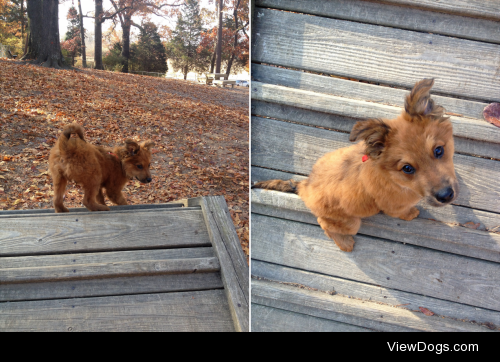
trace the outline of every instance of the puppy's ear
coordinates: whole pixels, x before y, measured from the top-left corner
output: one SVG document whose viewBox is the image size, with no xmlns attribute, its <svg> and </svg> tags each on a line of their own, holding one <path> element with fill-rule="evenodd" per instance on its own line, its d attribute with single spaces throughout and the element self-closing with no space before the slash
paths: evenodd
<svg viewBox="0 0 500 362">
<path fill-rule="evenodd" d="M 154 142 L 150 141 L 146 141 L 141 144 L 141 147 L 149 151 L 150 151 L 153 146 L 154 146 Z"/>
<path fill-rule="evenodd" d="M 411 92 L 406 98 L 405 103 L 405 112 L 412 117 L 420 117 L 424 116 L 437 119 L 442 118 L 444 111 L 443 107 L 435 105 L 433 100 L 430 97 L 430 90 L 434 83 L 434 79 L 425 79 L 416 83 Z"/>
<path fill-rule="evenodd" d="M 130 156 L 134 156 L 138 154 L 140 150 L 140 146 L 134 141 L 130 139 L 126 139 L 128 140 L 125 140 L 125 148 L 128 153 Z"/>
<path fill-rule="evenodd" d="M 377 158 L 383 151 L 386 145 L 386 141 L 391 129 L 386 123 L 379 119 L 371 119 L 369 120 L 357 122 L 352 129 L 349 139 L 352 142 L 359 140 L 364 140 L 366 147 L 365 153 L 373 158 Z"/>
</svg>

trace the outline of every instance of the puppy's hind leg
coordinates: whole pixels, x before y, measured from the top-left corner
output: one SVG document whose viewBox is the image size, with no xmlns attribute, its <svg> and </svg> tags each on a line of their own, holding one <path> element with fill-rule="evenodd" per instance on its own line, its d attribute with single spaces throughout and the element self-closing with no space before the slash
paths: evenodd
<svg viewBox="0 0 500 362">
<path fill-rule="evenodd" d="M 113 192 L 115 191 L 106 190 L 108 198 L 114 203 L 117 205 L 128 205 L 127 201 L 126 200 L 121 191 Z"/>
<path fill-rule="evenodd" d="M 100 185 L 90 185 L 86 184 L 88 185 L 84 185 L 83 189 L 85 190 L 85 194 L 84 196 L 83 203 L 86 208 L 91 211 L 108 211 L 110 210 L 108 206 L 100 204 L 96 202 L 96 197 L 98 196 L 100 188 Z"/>
<path fill-rule="evenodd" d="M 96 201 L 100 204 L 102 205 L 106 205 L 103 192 L 102 188 L 99 188 L 99 191 L 96 197 Z"/>
<path fill-rule="evenodd" d="M 355 242 L 352 235 L 355 235 L 359 229 L 361 222 L 361 218 L 351 217 L 340 217 L 335 220 L 328 218 L 318 217 L 317 220 L 327 236 L 332 239 L 342 251 L 349 252 L 353 251 L 354 244 Z"/>
<path fill-rule="evenodd" d="M 63 204 L 64 195 L 67 184 L 67 179 L 58 173 L 54 173 L 53 176 L 54 192 L 53 203 L 56 213 L 69 212 L 69 211 Z"/>
</svg>

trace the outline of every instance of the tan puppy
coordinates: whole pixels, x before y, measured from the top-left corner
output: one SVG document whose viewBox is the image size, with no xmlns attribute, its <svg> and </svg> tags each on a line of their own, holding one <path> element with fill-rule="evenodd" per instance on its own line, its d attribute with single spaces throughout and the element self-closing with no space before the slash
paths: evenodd
<svg viewBox="0 0 500 362">
<path fill-rule="evenodd" d="M 458 195 L 458 185 L 453 162 L 454 145 L 451 122 L 444 115 L 444 109 L 434 104 L 429 92 L 434 83 L 434 79 L 424 79 L 416 84 L 406 99 L 404 111 L 397 118 L 390 120 L 375 119 L 357 122 L 350 133 L 350 141 L 361 141 L 354 145 L 331 152 L 320 158 L 314 166 L 308 179 L 301 182 L 274 180 L 256 183 L 253 187 L 297 193 L 315 216 L 328 237 L 332 238 L 341 250 L 349 252 L 353 250 L 354 242 L 353 236 L 358 232 L 362 218 L 374 215 L 381 211 L 388 215 L 409 221 L 418 216 L 420 211 L 414 206 L 423 198 L 432 206 L 442 206 L 450 204 Z"/>
<path fill-rule="evenodd" d="M 51 152 L 49 159 L 49 169 L 54 183 L 54 197 L 53 202 L 56 213 L 69 211 L 63 204 L 63 198 L 68 181 L 73 181 L 82 186 L 85 193 L 83 201 L 84 206 L 91 211 L 108 211 L 109 207 L 105 205 L 103 190 L 104 188 L 108 197 L 112 202 L 118 205 L 128 205 L 121 191 L 129 179 L 135 178 L 141 182 L 151 182 L 151 174 L 149 170 L 151 159 L 150 149 L 154 144 L 149 141 L 138 144 L 132 140 L 126 140 L 125 145 L 117 146 L 113 150 L 89 144 L 84 140 L 83 129 L 78 123 L 66 126 Z M 70 138 L 72 133 L 76 133 L 79 138 Z"/>
</svg>

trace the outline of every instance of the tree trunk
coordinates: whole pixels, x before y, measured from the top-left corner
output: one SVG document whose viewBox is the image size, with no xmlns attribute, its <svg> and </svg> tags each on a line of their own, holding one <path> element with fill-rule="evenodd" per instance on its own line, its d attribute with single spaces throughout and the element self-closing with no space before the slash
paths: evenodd
<svg viewBox="0 0 500 362">
<path fill-rule="evenodd" d="M 232 65 L 234 60 L 236 56 L 235 51 L 236 53 L 236 48 L 238 44 L 238 31 L 236 31 L 236 32 L 234 36 L 234 40 L 230 59 L 229 59 L 226 71 L 226 79 L 229 79 L 229 77 Z M 238 24 L 238 15 L 237 11 L 240 3 L 240 1 L 238 1 L 234 9 L 233 13 L 235 30 L 239 30 L 238 29 L 239 25 Z"/>
<path fill-rule="evenodd" d="M 83 18 L 81 6 L 81 2 L 82 1 L 78 0 L 79 13 L 80 21 L 80 26 L 81 44 L 82 64 L 83 68 L 87 68 L 86 59 L 86 54 L 85 39 L 83 23 Z"/>
<path fill-rule="evenodd" d="M 27 35 L 26 45 L 25 46 L 26 50 L 24 56 L 20 59 L 24 60 L 37 59 L 38 56 L 41 50 L 42 40 L 42 27 L 43 23 L 42 6 L 42 1 L 36 0 L 27 0 L 27 12 L 28 16 Z"/>
<path fill-rule="evenodd" d="M 217 50 L 217 43 L 216 41 L 214 48 L 213 54 L 211 60 L 210 69 L 210 73 L 213 73 L 214 71 L 215 62 L 216 58 Z"/>
<path fill-rule="evenodd" d="M 222 16 L 223 0 L 219 0 L 218 13 L 218 28 L 217 43 L 216 68 L 215 73 L 220 73 L 221 71 L 221 66 L 222 44 Z"/>
<path fill-rule="evenodd" d="M 102 59 L 102 21 L 103 11 L 102 0 L 95 0 L 95 53 L 94 55 L 95 69 L 104 70 Z"/>
<path fill-rule="evenodd" d="M 24 35 L 24 15 L 24 0 L 21 0 L 21 32 L 22 48 L 24 48 L 24 40 L 25 42 Z"/>
<path fill-rule="evenodd" d="M 36 62 L 42 63 L 42 66 L 49 67 L 59 68 L 64 64 L 64 60 L 60 47 L 58 19 L 58 0 L 43 0 L 43 25 L 42 32 L 43 30 L 42 47 Z"/>
<path fill-rule="evenodd" d="M 122 55 L 124 59 L 122 64 L 123 64 L 122 72 L 124 73 L 128 73 L 128 66 L 130 55 L 130 37 L 131 23 L 131 19 L 127 17 L 124 16 L 124 21 L 122 25 L 122 32 L 123 30 L 122 39 L 122 51 L 121 55 Z"/>
</svg>

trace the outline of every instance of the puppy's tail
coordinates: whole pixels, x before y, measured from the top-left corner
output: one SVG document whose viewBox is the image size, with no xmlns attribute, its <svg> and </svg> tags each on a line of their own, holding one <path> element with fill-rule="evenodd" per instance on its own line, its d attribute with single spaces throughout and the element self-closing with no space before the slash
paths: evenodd
<svg viewBox="0 0 500 362">
<path fill-rule="evenodd" d="M 257 182 L 257 183 L 251 186 L 251 188 L 260 188 L 269 190 L 273 190 L 290 193 L 298 193 L 297 187 L 300 182 L 291 179 L 287 181 L 279 180 L 273 180 Z"/>
<path fill-rule="evenodd" d="M 61 152 L 66 152 L 70 146 L 69 140 L 72 133 L 73 133 L 77 134 L 80 139 L 84 142 L 85 142 L 83 131 L 83 127 L 75 123 L 74 123 L 64 127 L 62 135 L 59 138 L 59 148 Z"/>
</svg>

